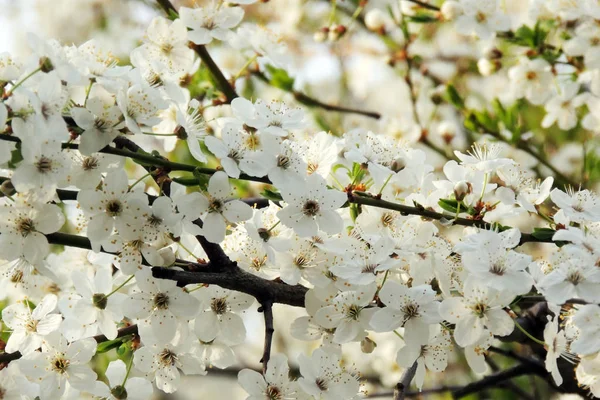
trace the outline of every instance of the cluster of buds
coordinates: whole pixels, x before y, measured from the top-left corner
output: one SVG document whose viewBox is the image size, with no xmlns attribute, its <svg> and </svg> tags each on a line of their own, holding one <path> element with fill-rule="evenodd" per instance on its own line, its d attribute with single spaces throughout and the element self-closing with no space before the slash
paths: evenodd
<svg viewBox="0 0 600 400">
<path fill-rule="evenodd" d="M 502 64 L 501 60 L 503 56 L 503 52 L 496 48 L 492 48 L 486 52 L 485 56 L 478 60 L 477 65 L 479 72 L 484 76 L 489 76 L 502 68 Z"/>
<path fill-rule="evenodd" d="M 317 31 L 314 35 L 314 40 L 317 42 L 323 42 L 327 40 L 333 42 L 339 40 L 347 31 L 347 26 L 343 25 L 334 24 L 328 27 L 324 27 Z"/>
</svg>

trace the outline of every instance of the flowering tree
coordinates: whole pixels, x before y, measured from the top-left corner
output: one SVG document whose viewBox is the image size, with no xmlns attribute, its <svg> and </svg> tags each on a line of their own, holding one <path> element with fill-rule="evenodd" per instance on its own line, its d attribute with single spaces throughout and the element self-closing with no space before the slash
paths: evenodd
<svg viewBox="0 0 600 400">
<path fill-rule="evenodd" d="M 310 1 L 326 18 L 305 32 L 313 43 L 325 42 L 350 62 L 361 37 L 370 49 L 385 55 L 387 92 L 381 87 L 381 96 L 405 96 L 402 109 L 367 111 L 356 96 L 345 95 L 335 103 L 311 94 L 295 79 L 293 53 L 274 33 L 256 24 L 259 10 L 277 6 L 249 0 L 212 1 L 189 7 L 158 0 L 142 43 L 121 62 L 93 39 L 76 47 L 29 35 L 30 57 L 0 54 L 0 150 L 2 207 L 0 222 L 0 291 L 1 306 L 0 399 L 149 398 L 155 390 L 173 394 L 181 385 L 182 376 L 232 371 L 250 399 L 350 399 L 451 393 L 454 399 L 493 389 L 514 391 L 519 398 L 548 397 L 553 391 L 600 397 L 600 199 L 593 189 L 600 181 L 600 155 L 595 134 L 600 131 L 600 7 L 596 1 L 531 0 L 524 24 L 497 0 Z M 236 357 L 255 325 L 246 317 L 256 309 L 265 318 L 261 364 L 239 367 Z M 244 64 L 237 74 L 220 67 L 210 54 L 214 50 L 233 50 Z M 299 355 L 276 350 L 274 334 L 311 342 Z M 353 90 L 369 91 L 369 71 L 364 69 Z M 366 367 L 371 359 L 384 366 L 374 373 Z M 525 386 L 513 378 L 536 377 Z"/>
</svg>

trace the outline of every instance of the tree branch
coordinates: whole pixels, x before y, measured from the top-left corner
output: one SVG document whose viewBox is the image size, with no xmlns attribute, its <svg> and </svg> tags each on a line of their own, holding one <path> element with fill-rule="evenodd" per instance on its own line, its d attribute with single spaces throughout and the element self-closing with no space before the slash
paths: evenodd
<svg viewBox="0 0 600 400">
<path fill-rule="evenodd" d="M 381 119 L 381 114 L 376 112 L 363 110 L 342 106 L 335 105 L 322 102 L 301 92 L 295 90 L 278 87 L 280 89 L 293 95 L 298 102 L 310 108 L 320 108 L 328 111 L 352 114 L 360 115 L 371 118 L 377 119 Z M 250 73 L 262 81 L 270 85 L 270 81 L 264 73 L 258 70 L 255 70 Z"/>
<path fill-rule="evenodd" d="M 530 365 L 524 364 L 520 364 L 512 368 L 487 376 L 480 380 L 469 384 L 459 389 L 453 391 L 452 395 L 454 399 L 459 399 L 467 396 L 472 393 L 475 393 L 487 388 L 497 386 L 506 381 L 520 376 L 534 374 L 539 376 L 546 377 L 548 373 L 543 366 L 535 368 Z"/>
<path fill-rule="evenodd" d="M 446 215 L 420 207 L 412 207 L 384 200 L 374 197 L 353 192 L 348 194 L 348 202 L 398 211 L 403 215 L 417 215 L 435 220 L 451 219 L 453 225 L 472 226 L 487 229 L 493 229 L 494 225 L 483 220 L 460 218 L 456 218 L 452 215 Z M 519 245 L 529 242 L 553 243 L 552 238 L 537 238 L 528 233 L 521 233 L 521 239 Z"/>
<path fill-rule="evenodd" d="M 394 395 L 393 400 L 405 400 L 407 390 L 410 386 L 410 384 L 415 376 L 418 365 L 418 362 L 415 360 L 411 367 L 405 371 L 402 375 L 400 380 L 397 384 L 394 390 Z"/>
<path fill-rule="evenodd" d="M 264 316 L 265 328 L 264 346 L 263 355 L 261 361 L 263 365 L 263 374 L 265 374 L 267 370 L 268 363 L 270 359 L 272 343 L 274 331 L 274 325 L 272 309 L 273 302 L 270 300 L 265 300 L 259 309 L 259 312 L 262 311 Z"/>
<path fill-rule="evenodd" d="M 440 11 L 440 8 L 431 4 L 425 2 L 420 0 L 406 0 L 408 1 L 420 6 L 420 7 L 434 11 Z"/>
<path fill-rule="evenodd" d="M 304 307 L 304 298 L 308 289 L 300 285 L 289 285 L 275 281 L 270 281 L 259 277 L 249 273 L 236 266 L 230 267 L 223 270 L 217 270 L 214 266 L 197 264 L 191 263 L 192 271 L 181 271 L 173 269 L 160 267 L 152 267 L 152 273 L 155 278 L 174 280 L 183 284 L 215 284 L 223 288 L 237 291 L 249 294 L 256 298 L 262 304 L 269 300 L 273 303 L 285 304 L 297 307 Z"/>
</svg>

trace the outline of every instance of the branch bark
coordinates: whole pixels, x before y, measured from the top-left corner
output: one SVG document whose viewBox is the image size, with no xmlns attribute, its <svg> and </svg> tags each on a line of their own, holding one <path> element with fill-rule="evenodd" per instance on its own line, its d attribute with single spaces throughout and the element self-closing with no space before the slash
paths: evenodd
<svg viewBox="0 0 600 400">
<path fill-rule="evenodd" d="M 273 304 L 271 300 L 265 300 L 259 309 L 259 311 L 262 311 L 264 316 L 265 328 L 264 346 L 263 355 L 261 361 L 263 365 L 263 374 L 266 373 L 269 360 L 270 360 L 272 343 L 274 331 L 274 326 L 272 308 Z"/>
<path fill-rule="evenodd" d="M 402 375 L 400 380 L 397 384 L 394 391 L 394 400 L 405 400 L 407 390 L 410 386 L 410 384 L 415 376 L 418 365 L 418 362 L 415 360 L 411 367 L 405 371 Z"/>
</svg>

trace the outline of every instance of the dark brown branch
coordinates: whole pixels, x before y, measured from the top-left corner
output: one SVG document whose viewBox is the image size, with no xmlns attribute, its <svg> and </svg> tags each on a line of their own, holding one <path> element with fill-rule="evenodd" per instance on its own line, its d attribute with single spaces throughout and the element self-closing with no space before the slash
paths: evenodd
<svg viewBox="0 0 600 400">
<path fill-rule="evenodd" d="M 270 359 L 274 331 L 274 327 L 272 307 L 273 304 L 271 300 L 264 301 L 259 309 L 259 312 L 262 311 L 264 316 L 265 328 L 264 346 L 263 355 L 261 360 L 263 367 L 263 374 L 265 374 L 267 370 L 268 363 Z"/>
<path fill-rule="evenodd" d="M 305 94 L 301 92 L 295 91 L 291 92 L 296 100 L 302 104 L 308 107 L 315 107 L 323 109 L 328 111 L 352 114 L 360 115 L 365 116 L 370 118 L 379 119 L 381 118 L 381 114 L 376 112 L 358 109 L 342 106 L 330 104 L 322 102 Z"/>
<path fill-rule="evenodd" d="M 217 83 L 218 86 L 221 91 L 225 95 L 227 104 L 231 103 L 232 100 L 239 97 L 235 90 L 224 75 L 221 70 L 211 57 L 204 45 L 197 45 L 190 42 L 190 47 L 195 51 L 209 71 Z M 169 16 L 177 16 L 178 14 L 177 10 L 169 0 L 157 0 L 157 2 Z"/>
<path fill-rule="evenodd" d="M 201 59 L 212 75 L 216 81 L 219 88 L 223 93 L 225 95 L 227 104 L 231 103 L 235 98 L 239 97 L 235 90 L 224 75 L 221 70 L 214 61 L 208 52 L 204 45 L 192 45 L 192 47 Z"/>
<path fill-rule="evenodd" d="M 416 215 L 435 220 L 452 220 L 453 225 L 472 226 L 484 229 L 493 229 L 494 225 L 483 220 L 476 219 L 456 218 L 451 215 L 445 215 L 441 213 L 421 207 L 412 207 L 393 202 L 388 201 L 366 195 L 355 193 L 348 193 L 348 202 L 393 210 L 398 211 L 404 215 Z M 528 233 L 521 233 L 520 245 L 527 242 L 553 243 L 552 238 L 537 238 Z"/>
<path fill-rule="evenodd" d="M 275 303 L 285 304 L 297 307 L 304 307 L 304 298 L 308 289 L 304 286 L 298 285 L 293 286 L 277 282 L 264 279 L 249 273 L 236 266 L 215 272 L 215 268 L 210 265 L 204 266 L 197 264 L 191 264 L 196 267 L 194 271 L 182 271 L 160 267 L 153 267 L 152 271 L 155 278 L 174 280 L 183 284 L 215 284 L 223 288 L 237 291 L 249 294 L 256 298 L 261 304 L 269 300 Z"/>
<path fill-rule="evenodd" d="M 530 365 L 520 364 L 512 368 L 487 376 L 480 380 L 469 384 L 459 389 L 453 391 L 452 395 L 454 399 L 459 399 L 488 388 L 495 387 L 511 379 L 521 376 L 534 374 L 545 378 L 548 374 L 544 367 L 542 366 L 535 368 Z"/>
<path fill-rule="evenodd" d="M 380 113 L 336 105 L 325 103 L 320 101 L 301 92 L 291 89 L 287 90 L 284 88 L 279 88 L 292 94 L 298 102 L 308 107 L 315 108 L 320 108 L 328 111 L 352 114 L 360 115 L 376 119 L 380 119 L 381 115 Z M 250 72 L 259 79 L 268 84 L 272 83 L 262 71 L 254 70 Z"/>
<path fill-rule="evenodd" d="M 202 264 L 178 260 L 181 263 L 186 263 L 190 271 L 182 271 L 161 267 L 153 267 L 152 271 L 155 278 L 175 280 L 184 285 L 195 283 L 214 284 L 224 288 L 249 294 L 255 297 L 261 304 L 269 300 L 273 303 L 287 304 L 298 307 L 304 307 L 304 298 L 307 288 L 300 285 L 293 286 L 275 281 L 270 281 L 251 274 L 238 267 L 236 263 L 230 261 L 224 265 Z M 91 250 L 91 243 L 87 237 L 62 233 L 56 233 L 46 235 L 49 243 Z"/>
<path fill-rule="evenodd" d="M 425 2 L 420 0 L 406 0 L 408 1 L 418 5 L 423 8 L 428 9 L 434 11 L 440 11 L 440 8 L 431 4 Z"/>
</svg>

